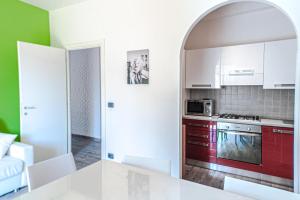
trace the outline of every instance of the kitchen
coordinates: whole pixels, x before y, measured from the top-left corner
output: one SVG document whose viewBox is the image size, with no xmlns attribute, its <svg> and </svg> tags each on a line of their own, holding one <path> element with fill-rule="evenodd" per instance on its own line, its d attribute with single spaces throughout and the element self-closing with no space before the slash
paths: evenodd
<svg viewBox="0 0 300 200">
<path fill-rule="evenodd" d="M 185 77 L 182 101 L 185 102 L 183 107 L 184 159 L 189 168 L 194 167 L 208 169 L 207 174 L 215 171 L 238 176 L 242 179 L 250 180 L 260 183 L 289 190 L 293 190 L 293 131 L 296 59 L 296 35 L 290 20 L 276 8 L 263 4 L 251 2 L 242 2 L 224 6 L 210 13 L 197 24 L 191 32 L 185 46 Z M 185 171 L 187 179 L 197 181 L 188 175 L 202 177 L 196 173 Z"/>
</svg>

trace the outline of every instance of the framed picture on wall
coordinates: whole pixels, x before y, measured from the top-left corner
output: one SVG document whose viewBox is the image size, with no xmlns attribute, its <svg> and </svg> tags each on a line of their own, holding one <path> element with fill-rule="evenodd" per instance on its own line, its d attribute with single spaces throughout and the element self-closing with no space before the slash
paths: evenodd
<svg viewBox="0 0 300 200">
<path fill-rule="evenodd" d="M 146 50 L 142 50 L 130 51 L 127 52 L 127 83 L 130 84 L 149 84 L 149 51 L 147 48 Z"/>
</svg>

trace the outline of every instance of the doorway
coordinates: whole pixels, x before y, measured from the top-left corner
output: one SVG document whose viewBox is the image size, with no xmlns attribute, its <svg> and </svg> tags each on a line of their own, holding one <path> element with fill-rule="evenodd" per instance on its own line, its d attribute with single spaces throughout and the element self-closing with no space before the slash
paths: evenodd
<svg viewBox="0 0 300 200">
<path fill-rule="evenodd" d="M 237 2 L 233 2 L 224 4 L 208 13 L 192 26 L 185 39 L 183 45 L 181 59 L 182 73 L 181 78 L 182 92 L 181 99 L 182 105 L 181 110 L 184 119 L 185 108 L 184 103 L 187 99 L 203 99 L 207 98 L 217 100 L 216 106 L 217 114 L 230 113 L 241 115 L 251 115 L 262 116 L 262 118 L 279 119 L 289 121 L 292 125 L 294 118 L 296 122 L 295 112 L 295 87 L 288 88 L 267 88 L 265 83 L 254 85 L 246 84 L 244 85 L 224 84 L 220 87 L 189 89 L 186 85 L 188 74 L 185 74 L 185 52 L 194 50 L 219 48 L 259 43 L 264 43 L 264 47 L 268 48 L 274 44 L 281 41 L 293 40 L 293 45 L 297 43 L 295 29 L 290 19 L 279 9 L 273 6 L 263 2 L 253 1 L 245 1 Z M 229 168 L 229 164 L 225 164 L 217 161 L 211 162 L 193 162 L 196 160 L 190 160 L 189 165 L 183 165 L 183 177 L 187 179 L 220 188 L 223 188 L 224 182 L 224 176 L 233 176 L 237 178 L 292 191 L 295 183 L 295 191 L 297 191 L 297 169 L 294 169 L 294 178 L 278 178 L 279 175 L 266 176 L 265 171 L 258 170 L 254 173 L 250 173 L 243 171 L 238 172 L 238 167 Z M 288 169 L 290 174 L 293 174 L 293 154 L 289 158 Z M 182 142 L 183 162 L 185 159 L 185 135 L 182 135 Z M 276 24 L 277 27 L 267 28 L 267 26 L 272 26 L 272 20 L 278 17 L 281 22 Z M 287 136 L 290 141 L 297 138 L 297 122 L 295 124 L 294 136 Z M 252 102 L 240 101 L 239 90 L 243 95 Z M 292 60 L 296 69 L 296 50 Z M 212 152 L 218 151 L 218 147 L 211 148 Z M 289 145 L 290 152 L 293 152 L 293 145 Z M 205 86 L 209 84 L 202 83 L 195 86 Z M 295 81 L 294 72 L 290 79 Z M 272 104 L 267 103 L 270 99 L 272 96 Z M 294 166 L 297 166 L 297 159 L 294 160 Z M 263 23 L 268 18 L 270 23 Z M 214 153 L 212 153 L 207 155 L 214 157 Z M 262 94 L 262 98 L 258 98 L 259 94 Z M 281 101 L 276 101 L 278 96 Z M 253 95 L 249 99 L 248 94 Z M 261 102 L 253 101 L 259 99 Z M 259 26 L 261 22 L 264 26 Z M 271 74 L 276 74 L 273 70 Z M 221 76 L 221 80 L 226 80 Z M 279 105 L 284 105 L 281 109 Z M 297 150 L 294 154 L 296 158 Z M 184 133 L 186 129 L 181 130 Z M 255 34 L 251 34 L 254 30 Z M 267 32 L 271 30 L 274 32 Z M 211 142 L 212 146 L 215 144 Z"/>
<path fill-rule="evenodd" d="M 74 156 L 76 163 L 77 169 L 81 169 L 98 161 L 101 160 L 101 117 L 101 74 L 100 47 L 96 47 L 92 48 L 68 50 L 69 70 L 69 120 L 70 124 L 69 129 L 70 133 L 69 134 L 70 138 L 69 142 L 70 149 Z"/>
</svg>

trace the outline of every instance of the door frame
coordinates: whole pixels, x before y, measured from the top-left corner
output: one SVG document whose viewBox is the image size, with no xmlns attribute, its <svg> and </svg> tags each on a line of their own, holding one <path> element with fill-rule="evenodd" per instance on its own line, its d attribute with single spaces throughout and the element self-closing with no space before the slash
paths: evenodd
<svg viewBox="0 0 300 200">
<path fill-rule="evenodd" d="M 100 138 L 101 144 L 101 159 L 105 159 L 106 157 L 106 95 L 105 66 L 105 41 L 103 40 L 98 40 L 96 41 L 90 41 L 77 43 L 73 43 L 65 45 L 63 46 L 66 50 L 67 73 L 67 90 L 68 98 L 67 96 L 68 104 L 68 152 L 71 153 L 72 151 L 72 146 L 71 123 L 71 119 L 70 96 L 70 83 L 71 79 L 70 74 L 70 66 L 69 53 L 70 51 L 86 49 L 95 48 L 99 48 L 100 50 L 100 64 L 100 91 L 100 97 L 101 101 L 100 104 L 101 112 L 100 110 L 101 128 L 101 134 Z"/>
</svg>

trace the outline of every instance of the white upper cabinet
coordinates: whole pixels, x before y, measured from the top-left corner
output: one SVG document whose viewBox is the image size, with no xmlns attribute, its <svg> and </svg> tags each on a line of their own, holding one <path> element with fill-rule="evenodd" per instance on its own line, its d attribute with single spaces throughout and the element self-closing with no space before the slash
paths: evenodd
<svg viewBox="0 0 300 200">
<path fill-rule="evenodd" d="M 265 49 L 264 72 L 264 82 L 263 89 L 291 89 L 295 87 L 296 62 L 297 46 L 297 42 L 295 38 L 290 40 L 285 40 L 270 42 L 265 43 Z"/>
<path fill-rule="evenodd" d="M 186 52 L 186 88 L 220 88 L 220 69 L 221 49 L 219 48 L 210 48 L 206 49 L 188 50 Z"/>
<path fill-rule="evenodd" d="M 264 71 L 263 67 L 264 57 L 264 43 L 259 43 L 257 44 L 252 44 L 232 46 L 224 47 L 222 48 L 221 63 L 221 85 L 263 85 L 263 73 Z"/>
</svg>

